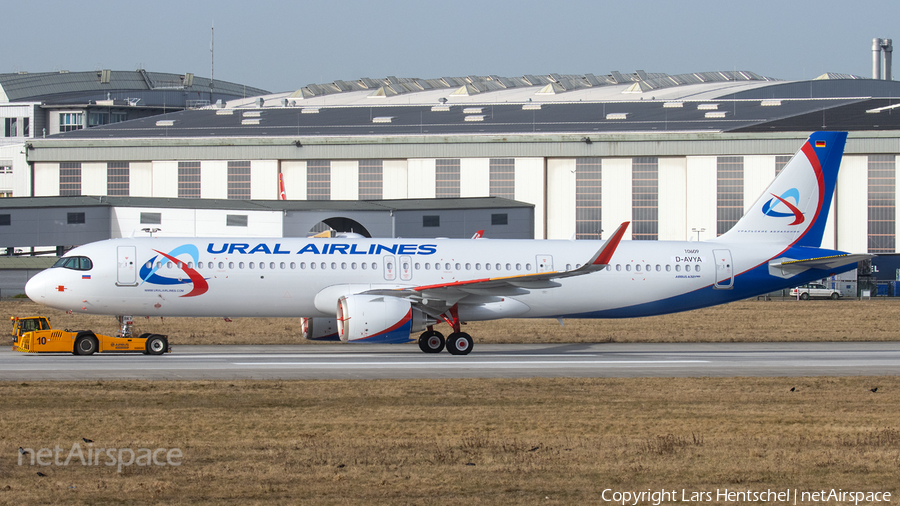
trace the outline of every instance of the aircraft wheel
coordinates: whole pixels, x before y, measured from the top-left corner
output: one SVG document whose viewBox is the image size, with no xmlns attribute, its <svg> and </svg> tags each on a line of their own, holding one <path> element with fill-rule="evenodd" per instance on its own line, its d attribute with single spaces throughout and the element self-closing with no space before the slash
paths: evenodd
<svg viewBox="0 0 900 506">
<path fill-rule="evenodd" d="M 810 297 L 808 293 L 803 293 L 800 295 L 800 299 L 803 300 L 808 300 Z"/>
<path fill-rule="evenodd" d="M 836 293 L 832 293 L 831 298 L 833 300 L 838 300 L 839 298 L 839 294 L 835 292 Z"/>
<path fill-rule="evenodd" d="M 426 331 L 419 336 L 418 343 L 421 350 L 426 353 L 439 353 L 444 349 L 445 345 L 444 337 L 440 332 L 434 331 Z"/>
<path fill-rule="evenodd" d="M 92 355 L 98 350 L 99 344 L 96 338 L 91 334 L 85 334 L 77 337 L 74 346 L 75 353 L 79 355 Z"/>
<path fill-rule="evenodd" d="M 448 352 L 454 355 L 465 355 L 469 354 L 473 347 L 473 339 L 466 333 L 459 332 L 461 333 L 453 333 L 447 338 L 446 345 Z"/>
<path fill-rule="evenodd" d="M 161 355 L 165 353 L 168 347 L 167 339 L 163 336 L 155 334 L 148 338 L 145 345 L 145 349 L 148 354 L 155 355 Z"/>
</svg>

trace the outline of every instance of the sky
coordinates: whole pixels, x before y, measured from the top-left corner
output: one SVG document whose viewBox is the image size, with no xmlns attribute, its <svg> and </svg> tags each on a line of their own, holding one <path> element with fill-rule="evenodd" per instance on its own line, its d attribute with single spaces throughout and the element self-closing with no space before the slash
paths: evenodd
<svg viewBox="0 0 900 506">
<path fill-rule="evenodd" d="M 790 80 L 812 79 L 826 71 L 872 77 L 872 38 L 894 38 L 900 47 L 900 1 L 858 3 L 833 0 L 678 0 L 555 1 L 545 0 L 448 0 L 443 2 L 399 0 L 259 0 L 255 1 L 157 0 L 143 2 L 92 0 L 34 0 L 30 2 L 8 2 L 2 9 L 4 25 L 0 56 L 0 73 L 100 70 L 146 70 L 210 77 L 211 26 L 215 29 L 214 78 L 278 92 L 295 90 L 308 84 L 391 76 L 426 78 L 474 75 L 519 76 L 647 71 L 673 74 L 723 70 L 748 70 L 764 76 Z"/>
</svg>

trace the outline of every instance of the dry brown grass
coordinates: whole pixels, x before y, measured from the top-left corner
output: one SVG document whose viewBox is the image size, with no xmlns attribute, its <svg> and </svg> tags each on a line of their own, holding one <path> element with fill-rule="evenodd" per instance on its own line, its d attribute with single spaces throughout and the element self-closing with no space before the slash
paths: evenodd
<svg viewBox="0 0 900 506">
<path fill-rule="evenodd" d="M 861 378 L 531 379 L 227 382 L 0 383 L 0 504 L 493 504 L 598 504 L 602 490 L 685 489 L 689 491 L 792 489 L 878 490 L 898 493 L 900 378 Z M 129 467 L 120 475 L 111 467 L 18 467 L 16 448 L 69 447 L 83 436 L 94 440 L 94 447 L 179 447 L 185 452 L 181 467 Z"/>
<path fill-rule="evenodd" d="M 554 320 L 505 320 L 490 322 L 473 322 L 464 328 L 480 343 L 613 342 L 724 342 L 793 341 L 889 341 L 900 339 L 900 298 L 883 298 L 869 301 L 845 300 L 837 301 L 749 300 L 683 313 L 635 319 L 609 320 L 566 320 L 563 328 Z M 135 331 L 168 334 L 173 344 L 289 344 L 308 343 L 300 337 L 300 320 L 293 318 L 239 318 L 230 323 L 218 318 L 138 318 L 135 325 Z M 114 318 L 107 316 L 71 315 L 24 300 L 13 300 L 0 303 L 0 309 L 10 315 L 49 314 L 54 327 L 90 330 L 113 335 L 117 329 Z M 437 327 L 447 334 L 447 325 Z"/>
</svg>

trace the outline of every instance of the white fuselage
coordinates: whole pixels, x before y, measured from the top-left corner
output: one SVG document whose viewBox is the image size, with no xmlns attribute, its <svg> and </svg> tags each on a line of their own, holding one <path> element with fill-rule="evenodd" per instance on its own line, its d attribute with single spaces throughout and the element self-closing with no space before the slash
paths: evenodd
<svg viewBox="0 0 900 506">
<path fill-rule="evenodd" d="M 230 239 L 133 238 L 103 241 L 76 248 L 65 255 L 90 257 L 92 268 L 86 271 L 56 267 L 37 274 L 27 285 L 29 298 L 56 308 L 82 313 L 145 316 L 308 317 L 334 317 L 338 297 L 378 289 L 443 285 L 459 281 L 521 275 L 529 273 L 572 270 L 588 260 L 603 241 L 577 241 L 406 239 Z M 720 242 L 674 242 L 622 241 L 606 268 L 594 273 L 528 286 L 499 297 L 488 288 L 468 290 L 467 309 L 461 306 L 461 318 L 468 320 L 520 317 L 575 316 L 638 306 L 710 288 L 721 292 L 722 302 L 735 299 L 741 282 L 732 277 L 755 268 L 779 253 L 777 245 L 740 245 L 739 252 Z M 669 312 L 657 306 L 644 314 Z M 204 281 L 191 281 L 190 269 Z M 711 304 L 707 301 L 698 301 L 697 307 Z"/>
</svg>

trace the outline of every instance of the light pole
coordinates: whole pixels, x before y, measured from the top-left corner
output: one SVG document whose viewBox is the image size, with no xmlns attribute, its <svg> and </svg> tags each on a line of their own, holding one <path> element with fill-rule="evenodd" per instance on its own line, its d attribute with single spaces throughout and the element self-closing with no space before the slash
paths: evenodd
<svg viewBox="0 0 900 506">
<path fill-rule="evenodd" d="M 701 232 L 705 232 L 706 229 L 704 228 L 692 228 L 692 232 L 696 232 L 697 234 L 697 240 L 699 243 L 700 239 L 700 234 Z"/>
</svg>

